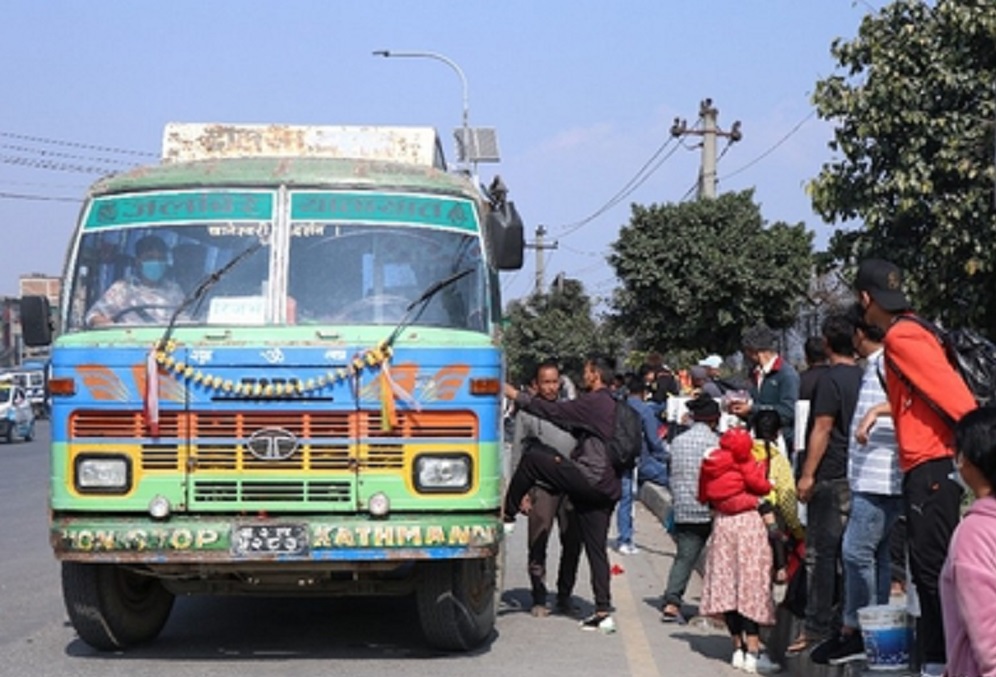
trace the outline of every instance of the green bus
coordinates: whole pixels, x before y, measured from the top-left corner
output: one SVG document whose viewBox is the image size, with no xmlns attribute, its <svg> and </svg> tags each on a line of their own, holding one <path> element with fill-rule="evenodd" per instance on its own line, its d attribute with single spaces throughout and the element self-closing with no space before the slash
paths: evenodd
<svg viewBox="0 0 996 677">
<path fill-rule="evenodd" d="M 435 130 L 419 128 L 172 125 L 166 129 L 163 163 L 100 179 L 88 192 L 67 256 L 59 312 L 59 336 L 52 335 L 46 298 L 22 298 L 25 343 L 51 346 L 51 542 L 61 565 L 65 605 L 80 639 L 101 650 L 116 650 L 153 640 L 164 627 L 177 594 L 413 595 L 428 644 L 451 651 L 479 646 L 493 631 L 502 547 L 501 306 L 498 272 L 523 265 L 523 225 L 499 178 L 484 190 L 471 174 L 447 171 Z"/>
</svg>

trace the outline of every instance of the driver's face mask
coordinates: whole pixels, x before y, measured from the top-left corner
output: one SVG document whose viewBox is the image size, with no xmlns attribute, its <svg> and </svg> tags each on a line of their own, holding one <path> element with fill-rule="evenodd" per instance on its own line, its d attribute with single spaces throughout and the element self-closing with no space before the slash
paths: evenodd
<svg viewBox="0 0 996 677">
<path fill-rule="evenodd" d="M 154 259 L 144 260 L 140 262 L 140 269 L 142 277 L 151 282 L 158 282 L 162 280 L 168 268 L 168 263 L 164 260 Z"/>
</svg>

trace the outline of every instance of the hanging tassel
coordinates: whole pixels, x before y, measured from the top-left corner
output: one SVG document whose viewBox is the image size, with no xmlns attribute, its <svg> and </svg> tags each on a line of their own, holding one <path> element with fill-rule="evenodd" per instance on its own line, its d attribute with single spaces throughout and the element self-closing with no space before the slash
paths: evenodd
<svg viewBox="0 0 996 677">
<path fill-rule="evenodd" d="M 148 434 L 152 437 L 159 437 L 159 367 L 156 357 L 156 348 L 154 347 L 148 354 L 146 362 L 146 372 L 144 400 L 144 413 Z"/>
<path fill-rule="evenodd" d="M 418 401 L 406 390 L 393 379 L 390 373 L 387 362 L 384 362 L 382 373 L 383 373 L 393 392 L 395 398 L 403 403 L 409 408 L 416 411 L 421 411 L 421 407 Z"/>
<path fill-rule="evenodd" d="M 398 426 L 394 393 L 387 363 L 381 364 L 380 381 L 381 417 L 381 427 L 382 431 L 387 432 Z"/>
</svg>

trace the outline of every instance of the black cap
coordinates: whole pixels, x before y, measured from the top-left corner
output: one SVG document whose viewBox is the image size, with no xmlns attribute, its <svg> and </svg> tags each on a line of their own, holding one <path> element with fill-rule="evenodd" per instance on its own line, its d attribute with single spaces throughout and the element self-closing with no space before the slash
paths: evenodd
<svg viewBox="0 0 996 677">
<path fill-rule="evenodd" d="M 748 329 L 743 333 L 742 340 L 742 347 L 753 350 L 774 350 L 777 346 L 778 338 L 775 332 L 765 325 L 762 324 Z"/>
<path fill-rule="evenodd" d="M 854 285 L 856 290 L 867 292 L 875 302 L 884 310 L 888 312 L 897 312 L 910 309 L 911 305 L 902 288 L 903 278 L 901 269 L 891 262 L 880 259 L 866 259 L 860 263 Z"/>
<path fill-rule="evenodd" d="M 685 405 L 694 420 L 701 421 L 717 420 L 720 416 L 720 408 L 718 402 L 713 398 L 702 393 L 698 397 L 688 400 Z"/>
</svg>

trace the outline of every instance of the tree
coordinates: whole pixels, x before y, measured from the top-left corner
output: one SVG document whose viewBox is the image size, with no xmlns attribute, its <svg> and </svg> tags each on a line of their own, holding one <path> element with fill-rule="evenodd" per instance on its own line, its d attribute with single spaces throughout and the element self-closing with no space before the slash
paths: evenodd
<svg viewBox="0 0 996 677">
<path fill-rule="evenodd" d="M 578 384 L 583 368 L 584 358 L 592 352 L 614 353 L 615 346 L 611 333 L 598 325 L 592 317 L 592 304 L 581 283 L 576 280 L 561 278 L 549 293 L 535 293 L 523 300 L 512 301 L 507 308 L 508 325 L 504 337 L 510 379 L 515 383 L 523 383 L 530 380 L 537 365 L 546 359 L 557 359 L 565 372 Z"/>
<path fill-rule="evenodd" d="M 630 224 L 622 228 L 609 260 L 622 284 L 614 295 L 615 321 L 636 344 L 664 351 L 695 350 L 727 354 L 737 351 L 742 330 L 761 321 L 776 329 L 793 325 L 799 304 L 807 291 L 812 269 L 812 236 L 801 223 L 793 226 L 780 222 L 766 227 L 750 190 L 737 193 L 726 193 L 715 199 L 645 207 L 633 204 Z"/>
<path fill-rule="evenodd" d="M 810 187 L 814 208 L 828 222 L 861 218 L 864 228 L 836 231 L 829 248 L 830 262 L 850 267 L 862 258 L 874 255 L 894 261 L 906 271 L 911 293 L 921 311 L 948 324 L 973 326 L 991 331 L 996 327 L 996 261 L 996 211 L 994 207 L 994 117 L 996 113 L 996 13 L 991 0 L 898 0 L 863 19 L 857 37 L 848 42 L 836 40 L 830 50 L 844 72 L 818 81 L 814 98 L 820 116 L 838 123 L 830 148 L 841 155 L 824 166 Z"/>
</svg>

